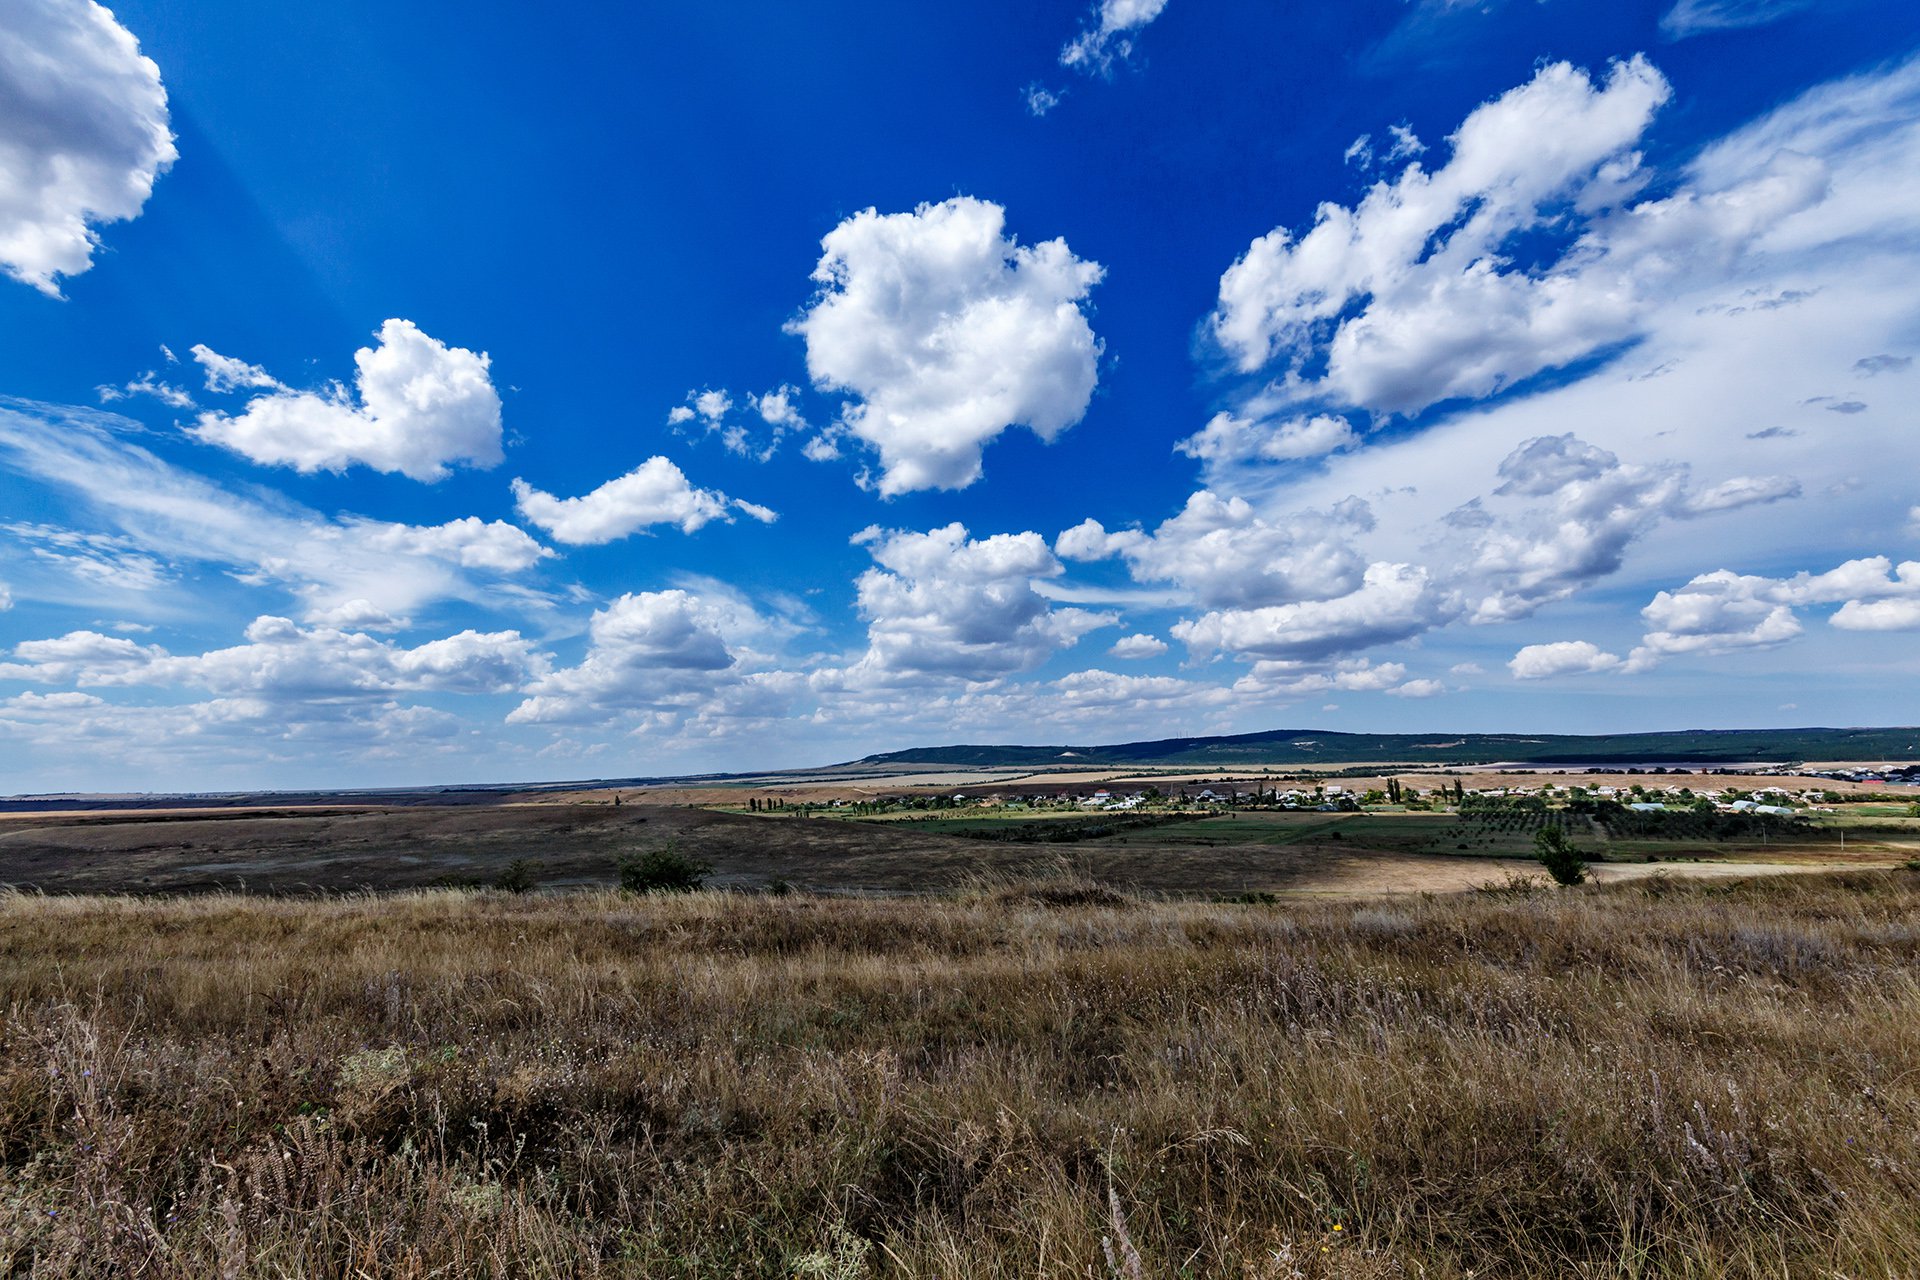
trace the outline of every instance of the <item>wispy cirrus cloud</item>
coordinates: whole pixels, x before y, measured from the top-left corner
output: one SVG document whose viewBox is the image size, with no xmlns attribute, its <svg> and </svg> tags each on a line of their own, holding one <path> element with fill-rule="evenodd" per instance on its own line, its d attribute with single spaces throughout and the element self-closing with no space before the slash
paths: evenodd
<svg viewBox="0 0 1920 1280">
<path fill-rule="evenodd" d="M 1818 0 L 1678 0 L 1661 16 L 1660 32 L 1670 40 L 1679 40 L 1706 33 L 1766 25 L 1814 7 Z"/>
<path fill-rule="evenodd" d="M 323 610 L 361 599 L 398 615 L 434 601 L 454 599 L 521 607 L 537 600 L 512 580 L 552 554 L 523 531 L 504 522 L 465 517 L 436 525 L 415 525 L 347 515 L 328 518 L 281 497 L 236 491 L 165 461 L 137 442 L 146 430 L 127 419 L 96 410 L 0 399 L 0 466 L 26 480 L 76 499 L 86 517 L 111 529 L 122 555 L 133 550 L 156 565 L 179 561 L 217 566 L 263 585 L 278 585 L 311 609 Z"/>
<path fill-rule="evenodd" d="M 1061 66 L 1102 75 L 1110 74 L 1115 66 L 1128 60 L 1133 54 L 1138 33 L 1162 15 L 1169 0 L 1099 0 L 1084 30 L 1062 48 L 1059 59 Z"/>
</svg>

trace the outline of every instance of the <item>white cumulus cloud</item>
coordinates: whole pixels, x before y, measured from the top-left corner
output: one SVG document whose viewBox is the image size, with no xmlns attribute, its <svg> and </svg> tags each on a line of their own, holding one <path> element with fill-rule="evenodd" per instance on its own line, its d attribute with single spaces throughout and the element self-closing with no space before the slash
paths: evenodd
<svg viewBox="0 0 1920 1280">
<path fill-rule="evenodd" d="M 1326 454 L 1311 466 L 1270 466 L 1255 458 L 1207 465 L 1208 487 L 1245 497 L 1268 524 L 1363 494 L 1377 519 L 1363 549 L 1367 561 L 1425 564 L 1461 620 L 1501 626 L 1619 575 L 1650 596 L 1736 555 L 1749 563 L 1796 562 L 1820 546 L 1844 561 L 1859 537 L 1911 538 L 1913 435 L 1900 407 L 1920 307 L 1911 283 L 1920 269 L 1920 57 L 1814 87 L 1702 149 L 1681 168 L 1658 173 L 1637 154 L 1649 141 L 1623 93 L 1637 78 L 1622 72 L 1525 98 L 1555 130 L 1557 109 L 1573 102 L 1579 134 L 1610 98 L 1621 115 L 1620 147 L 1551 199 L 1513 201 L 1503 186 L 1493 208 L 1518 207 L 1522 233 L 1482 238 L 1465 259 L 1512 254 L 1505 271 L 1542 283 L 1561 270 L 1592 273 L 1611 260 L 1632 307 L 1622 343 L 1532 394 L 1440 409 L 1412 430 L 1368 432 L 1363 446 Z M 1421 271 L 1466 272 L 1452 246 L 1490 215 L 1474 196 L 1427 236 L 1428 192 L 1468 157 L 1465 137 L 1455 137 L 1452 157 L 1433 172 L 1411 165 L 1357 202 L 1333 203 L 1311 230 L 1249 255 L 1245 296 L 1228 295 L 1214 322 L 1245 321 L 1234 336 L 1265 384 L 1243 418 L 1278 421 L 1339 411 L 1343 393 L 1327 383 L 1340 328 L 1376 307 L 1371 273 L 1409 282 Z M 1463 325 L 1409 324 L 1409 341 L 1474 329 L 1486 316 L 1469 310 Z M 1449 378 L 1463 364 L 1442 358 L 1413 372 Z M 1843 505 L 1847 520 L 1827 520 L 1816 495 Z M 1860 599 L 1845 620 L 1864 619 L 1875 597 Z M 1525 168 L 1532 155 L 1506 147 L 1499 154 Z M 1422 245 L 1400 237 L 1410 216 Z M 1638 76 L 1642 105 L 1654 81 Z"/>
<path fill-rule="evenodd" d="M 1297 237 L 1283 226 L 1258 239 L 1223 276 L 1210 331 L 1245 373 L 1281 362 L 1278 390 L 1290 399 L 1409 415 L 1446 398 L 1488 396 L 1543 370 L 1565 366 L 1639 333 L 1647 298 L 1672 290 L 1675 281 L 1725 269 L 1764 234 L 1826 195 L 1828 166 L 1808 155 L 1786 152 L 1723 182 L 1697 181 L 1664 198 L 1633 203 L 1648 179 L 1636 146 L 1671 90 L 1646 58 L 1614 63 L 1600 82 L 1565 62 L 1542 66 L 1531 81 L 1472 111 L 1452 137 L 1449 162 L 1430 172 L 1417 161 L 1375 185 L 1355 207 L 1323 203 L 1313 227 Z M 1545 264 L 1526 261 L 1513 246 L 1519 236 L 1549 229 L 1576 232 L 1570 245 Z"/>
<path fill-rule="evenodd" d="M 304 628 L 284 617 L 262 616 L 247 626 L 244 645 L 179 656 L 163 648 L 88 631 L 15 645 L 12 663 L 0 663 L 0 678 L 91 687 L 146 686 L 160 688 L 199 687 L 228 697 L 249 696 L 289 702 L 405 692 L 499 693 L 514 690 L 546 666 L 529 641 L 515 631 L 482 633 L 470 630 L 410 648 L 356 631 L 323 626 Z"/>
<path fill-rule="evenodd" d="M 1156 636 L 1149 634 L 1137 633 L 1123 637 L 1108 649 L 1110 656 L 1125 660 L 1138 660 L 1156 657 L 1168 651 L 1168 645 Z"/>
<path fill-rule="evenodd" d="M 103 684 L 127 683 L 126 676 L 142 671 L 167 653 L 158 646 L 144 646 L 123 637 L 112 637 L 86 629 L 54 638 L 21 642 L 12 648 L 12 663 L 0 662 L 0 679 L 56 683 Z"/>
<path fill-rule="evenodd" d="M 1821 574 L 1801 573 L 1769 588 L 1777 598 L 1796 605 L 1819 604 L 1920 595 L 1920 562 L 1908 561 L 1895 566 L 1888 556 L 1875 556 L 1851 560 Z"/>
<path fill-rule="evenodd" d="M 1660 591 L 1641 613 L 1649 629 L 1627 662 L 1630 670 L 1644 670 L 1671 656 L 1687 654 L 1716 654 L 1777 645 L 1797 637 L 1803 630 L 1790 605 L 1779 602 L 1776 583 L 1766 578 L 1723 570 L 1697 576 L 1677 591 Z"/>
<path fill-rule="evenodd" d="M 1406 665 L 1396 662 L 1376 663 L 1366 659 L 1345 659 L 1332 662 L 1284 659 L 1264 659 L 1254 663 L 1232 686 L 1235 693 L 1249 699 L 1289 699 L 1334 691 L 1363 692 L 1393 692 L 1409 684 L 1418 684 L 1423 688 L 1432 681 L 1408 682 Z"/>
<path fill-rule="evenodd" d="M 1525 680 L 1541 679 L 1573 674 L 1581 674 L 1617 670 L 1623 662 L 1620 658 L 1587 641 L 1563 641 L 1525 646 L 1520 649 L 1507 664 L 1515 678 Z"/>
<path fill-rule="evenodd" d="M 671 524 L 690 534 L 715 521 L 729 521 L 734 508 L 766 523 L 778 518 L 771 509 L 693 486 L 681 469 L 666 457 L 654 456 L 626 474 L 608 481 L 583 496 L 559 499 L 516 478 L 511 487 L 521 516 L 559 541 L 573 545 L 599 545 L 616 540 L 653 525 Z"/>
<path fill-rule="evenodd" d="M 592 615 L 587 652 L 578 665 L 554 670 L 528 685 L 528 697 L 507 717 L 511 723 L 571 723 L 607 720 L 627 711 L 692 708 L 717 689 L 738 679 L 736 648 L 741 641 L 765 630 L 765 622 L 739 601 L 674 589 L 622 595 Z"/>
<path fill-rule="evenodd" d="M 1447 620 L 1450 608 L 1423 566 L 1380 562 L 1368 566 L 1356 590 L 1328 599 L 1246 609 L 1218 610 L 1175 624 L 1171 631 L 1196 657 L 1217 653 L 1263 658 L 1315 661 L 1413 637 Z"/>
<path fill-rule="evenodd" d="M 485 354 L 445 345 L 404 319 L 388 319 L 377 333 L 378 345 L 357 350 L 355 389 L 337 383 L 317 392 L 279 388 L 254 398 L 237 414 L 205 412 L 191 432 L 201 440 L 230 449 L 260 464 L 290 466 L 302 472 L 341 471 L 358 464 L 428 482 L 446 477 L 451 463 L 489 468 L 501 462 L 501 403 L 490 378 L 490 358 Z M 207 352 L 214 360 L 203 359 L 197 347 L 194 354 L 208 371 L 209 384 L 259 385 L 246 379 L 252 367 Z"/>
<path fill-rule="evenodd" d="M 1059 535 L 1054 548 L 1063 558 L 1087 561 L 1120 556 L 1137 582 L 1174 584 L 1203 606 L 1265 605 L 1339 596 L 1358 588 L 1368 564 L 1356 547 L 1358 536 L 1372 527 L 1372 514 L 1366 502 L 1350 498 L 1326 512 L 1299 512 L 1280 522 L 1261 518 L 1246 500 L 1201 490 L 1190 495 L 1182 511 L 1149 533 L 1139 530 L 1108 531 L 1091 518 Z"/>
<path fill-rule="evenodd" d="M 1213 465 L 1249 462 L 1275 462 L 1311 459 L 1357 446 L 1361 441 L 1346 418 L 1325 414 L 1297 416 L 1282 420 L 1249 418 L 1223 412 L 1216 414 L 1201 431 L 1176 443 L 1175 451 Z"/>
<path fill-rule="evenodd" d="M 8 0 L 0 27 L 0 270 L 50 296 L 59 296 L 57 278 L 86 272 L 99 241 L 96 226 L 137 217 L 150 195 L 155 181 L 177 157 L 160 70 L 110 10 L 91 0 Z"/>
<path fill-rule="evenodd" d="M 784 384 L 774 390 L 749 397 L 752 407 L 769 426 L 782 429 L 804 429 L 807 423 L 795 404 L 801 389 L 789 384 Z"/>
<path fill-rule="evenodd" d="M 1451 139 L 1451 162 L 1431 173 L 1412 163 L 1392 182 L 1381 181 L 1355 209 L 1323 203 L 1315 226 L 1300 238 L 1280 227 L 1258 240 L 1222 279 L 1214 332 L 1249 372 L 1279 353 L 1312 346 L 1316 333 L 1358 300 L 1419 302 L 1453 288 L 1466 270 L 1491 271 L 1490 255 L 1507 237 L 1547 216 L 1543 206 L 1598 181 L 1619 182 L 1628 176 L 1627 153 L 1670 92 L 1664 79 L 1644 58 L 1616 64 L 1602 85 L 1565 62 L 1542 67 L 1532 81 L 1473 111 Z M 1605 179 L 1599 170 L 1611 161 L 1619 164 Z"/>
<path fill-rule="evenodd" d="M 1887 556 L 1855 558 L 1823 573 L 1803 572 L 1785 579 L 1720 570 L 1695 576 L 1680 588 L 1660 591 L 1641 612 L 1648 629 L 1622 669 L 1642 672 L 1678 656 L 1722 654 L 1773 647 L 1798 638 L 1804 629 L 1798 612 L 1820 606 L 1840 604 L 1827 621 L 1841 631 L 1899 631 L 1920 629 L 1920 560 L 1895 564 Z M 1532 648 L 1546 653 L 1594 648 L 1580 641 Z"/>
<path fill-rule="evenodd" d="M 998 534 L 975 541 L 958 522 L 925 532 L 864 531 L 863 536 L 877 565 L 861 574 L 856 585 L 859 612 L 868 620 L 869 650 L 846 674 L 854 684 L 926 678 L 953 678 L 984 681 L 1031 669 L 1057 651 L 1071 646 L 1089 631 L 1117 623 L 1115 615 L 1054 606 L 1033 587 L 1036 581 L 1060 575 L 1062 567 L 1038 533 Z"/>
<path fill-rule="evenodd" d="M 1022 425 L 1048 442 L 1083 417 L 1095 386 L 1101 348 L 1081 307 L 1104 268 L 1076 257 L 1061 238 L 1023 247 L 1005 233 L 1005 212 L 1000 205 L 966 196 L 883 216 L 872 208 L 848 218 L 822 240 L 823 256 L 813 274 L 821 292 L 789 328 L 805 339 L 809 374 L 818 389 L 853 394 L 841 417 L 847 430 L 879 451 L 883 470 L 877 488 L 886 497 L 923 489 L 964 489 L 981 476 L 983 447 L 1011 426 Z"/>
<path fill-rule="evenodd" d="M 1904 598 L 1869 601 L 1848 601 L 1831 617 L 1831 624 L 1840 629 L 1858 631 L 1897 631 L 1920 630 L 1920 595 Z"/>
<path fill-rule="evenodd" d="M 350 517 L 341 520 L 344 536 L 366 550 L 402 558 L 431 557 L 464 568 L 507 574 L 522 572 L 553 553 L 517 527 L 501 521 L 486 521 L 469 516 L 434 526 L 417 526 Z"/>
<path fill-rule="evenodd" d="M 321 627 L 337 630 L 368 631 L 399 630 L 411 625 L 410 620 L 393 616 L 364 598 L 346 601 L 329 609 L 314 611 L 307 620 Z"/>
</svg>

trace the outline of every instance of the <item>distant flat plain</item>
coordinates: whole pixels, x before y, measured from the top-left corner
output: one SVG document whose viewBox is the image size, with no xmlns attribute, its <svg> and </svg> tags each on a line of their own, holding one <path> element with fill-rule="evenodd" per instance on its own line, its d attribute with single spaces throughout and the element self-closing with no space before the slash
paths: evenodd
<svg viewBox="0 0 1920 1280">
<path fill-rule="evenodd" d="M 668 846 L 711 865 L 715 886 L 754 890 L 781 883 L 818 892 L 896 894 L 935 891 L 1065 863 L 1100 880 L 1147 893 L 1215 895 L 1254 892 L 1334 896 L 1458 891 L 1532 871 L 1530 830 L 1498 830 L 1446 813 L 1386 809 L 1354 814 L 1266 811 L 1194 816 L 1057 844 L 1028 841 L 1005 825 L 1056 822 L 1069 815 L 965 809 L 856 822 L 842 808 L 797 815 L 793 807 L 906 795 L 1061 793 L 1153 786 L 1168 794 L 1214 785 L 1312 786 L 1298 767 L 1215 770 L 902 770 L 899 774 L 830 780 L 817 772 L 736 780 L 730 785 L 687 785 L 466 796 L 458 804 L 229 803 L 220 807 L 74 808 L 0 814 L 0 885 L 52 893 L 328 892 L 488 884 L 516 860 L 528 864 L 543 889 L 613 884 L 621 856 Z M 1920 855 L 1920 820 L 1903 816 L 1920 788 L 1876 788 L 1873 804 L 1846 805 L 1801 837 L 1787 841 L 1607 841 L 1598 829 L 1582 840 L 1602 881 L 1651 875 L 1720 876 L 1899 865 Z M 1458 772 L 1471 790 L 1543 785 L 1831 786 L 1815 777 Z M 1356 793 L 1383 786 L 1390 775 L 1428 791 L 1442 783 L 1434 774 L 1385 768 L 1371 776 L 1322 779 Z M 771 814 L 747 812 L 753 803 L 790 806 Z"/>
</svg>

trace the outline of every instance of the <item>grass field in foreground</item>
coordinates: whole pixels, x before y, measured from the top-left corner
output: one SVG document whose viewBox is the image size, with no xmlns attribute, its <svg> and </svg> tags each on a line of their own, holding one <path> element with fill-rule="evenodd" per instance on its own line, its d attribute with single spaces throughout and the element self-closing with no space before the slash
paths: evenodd
<svg viewBox="0 0 1920 1280">
<path fill-rule="evenodd" d="M 1133 901 L 1086 882 L 1016 884 L 945 898 L 883 901 L 705 894 L 666 898 L 442 892 L 327 899 L 0 897 L 0 1274 L 43 1276 L 497 1276 L 1350 1277 L 1883 1277 L 1920 1275 L 1920 874 L 1882 872 L 1270 907 Z"/>
</svg>

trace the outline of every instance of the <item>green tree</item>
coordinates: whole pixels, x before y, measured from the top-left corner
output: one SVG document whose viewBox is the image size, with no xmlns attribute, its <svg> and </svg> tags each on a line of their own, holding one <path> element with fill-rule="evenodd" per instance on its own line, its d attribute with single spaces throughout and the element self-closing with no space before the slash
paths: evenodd
<svg viewBox="0 0 1920 1280">
<path fill-rule="evenodd" d="M 1580 884 L 1587 878 L 1588 865 L 1562 830 L 1557 827 L 1544 827 L 1536 833 L 1534 841 L 1537 859 L 1557 883 L 1568 886 Z"/>
</svg>

